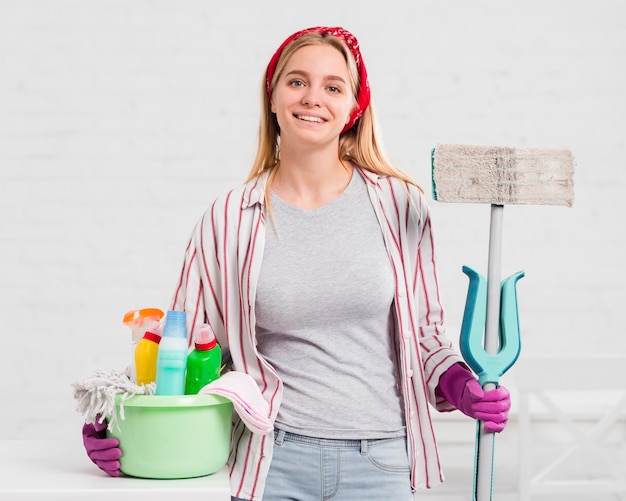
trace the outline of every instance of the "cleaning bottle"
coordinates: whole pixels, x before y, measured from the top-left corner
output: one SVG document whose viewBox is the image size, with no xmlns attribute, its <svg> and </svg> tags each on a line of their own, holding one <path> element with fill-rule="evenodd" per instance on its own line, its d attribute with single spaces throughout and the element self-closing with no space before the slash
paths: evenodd
<svg viewBox="0 0 626 501">
<path fill-rule="evenodd" d="M 164 315 L 163 311 L 157 308 L 143 308 L 145 309 L 132 310 L 126 313 L 123 318 L 123 323 L 131 329 L 131 344 L 130 363 L 129 367 L 130 371 L 130 378 L 133 383 L 137 383 L 135 361 L 135 353 L 137 345 L 144 335 L 147 330 L 153 331 L 159 324 Z"/>
<path fill-rule="evenodd" d="M 186 321 L 186 316 L 185 312 L 175 311 L 168 311 L 166 315 L 166 321 L 163 330 L 163 334 L 159 346 L 157 358 L 156 391 L 156 395 L 183 395 L 185 386 L 185 375 L 188 352 Z"/>
<path fill-rule="evenodd" d="M 185 394 L 189 395 L 198 393 L 202 387 L 219 378 L 220 374 L 221 360 L 221 349 L 217 341 L 214 333 L 211 327 L 207 324 L 203 324 L 194 331 L 194 339 L 195 349 L 188 355 L 185 389 Z"/>
<path fill-rule="evenodd" d="M 156 381 L 156 368 L 159 345 L 162 336 L 156 332 L 147 331 L 137 345 L 135 351 L 135 359 L 136 385 L 147 385 Z"/>
</svg>

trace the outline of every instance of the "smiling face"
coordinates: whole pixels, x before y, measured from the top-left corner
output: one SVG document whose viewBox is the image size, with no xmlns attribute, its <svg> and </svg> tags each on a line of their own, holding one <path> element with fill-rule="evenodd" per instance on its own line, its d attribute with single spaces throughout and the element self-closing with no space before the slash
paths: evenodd
<svg viewBox="0 0 626 501">
<path fill-rule="evenodd" d="M 288 61 L 273 90 L 271 101 L 271 111 L 275 114 L 280 128 L 281 144 L 283 148 L 292 141 L 320 144 L 337 141 L 342 130 L 349 119 L 351 111 L 355 103 L 346 62 L 342 54 L 335 48 L 329 45 L 307 45 L 296 50 Z"/>
</svg>

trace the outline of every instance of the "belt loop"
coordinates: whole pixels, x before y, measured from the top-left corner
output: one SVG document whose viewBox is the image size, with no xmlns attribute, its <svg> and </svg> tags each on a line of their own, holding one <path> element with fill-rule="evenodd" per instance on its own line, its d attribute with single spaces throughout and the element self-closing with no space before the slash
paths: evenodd
<svg viewBox="0 0 626 501">
<path fill-rule="evenodd" d="M 362 456 L 366 456 L 368 452 L 368 442 L 366 439 L 362 439 L 361 442 L 361 452 L 360 452 Z"/>
<path fill-rule="evenodd" d="M 277 433 L 275 435 L 275 444 L 279 446 L 282 446 L 283 444 L 286 432 L 284 430 L 280 430 L 276 429 Z"/>
</svg>

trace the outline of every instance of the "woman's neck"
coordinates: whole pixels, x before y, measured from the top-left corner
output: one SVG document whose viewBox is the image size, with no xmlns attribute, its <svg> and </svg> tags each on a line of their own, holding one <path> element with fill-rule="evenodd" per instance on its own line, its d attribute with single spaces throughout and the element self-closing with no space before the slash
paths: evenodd
<svg viewBox="0 0 626 501">
<path fill-rule="evenodd" d="M 351 180 L 353 168 L 350 164 L 339 159 L 337 149 L 331 153 L 319 150 L 308 154 L 301 152 L 297 154 L 289 154 L 289 152 L 281 151 L 281 158 L 278 169 L 272 183 L 272 189 L 283 200 L 296 207 L 304 209 L 314 209 L 330 203 L 343 192 Z"/>
</svg>

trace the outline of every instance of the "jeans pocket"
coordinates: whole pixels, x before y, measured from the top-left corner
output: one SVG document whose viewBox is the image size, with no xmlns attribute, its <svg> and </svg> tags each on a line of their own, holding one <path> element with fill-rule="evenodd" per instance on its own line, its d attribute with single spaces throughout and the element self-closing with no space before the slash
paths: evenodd
<svg viewBox="0 0 626 501">
<path fill-rule="evenodd" d="M 368 449 L 367 456 L 372 465 L 383 471 L 395 473 L 408 473 L 410 468 L 406 446 L 406 441 L 404 437 L 394 439 L 387 439 L 381 440 L 368 444 Z"/>
</svg>

